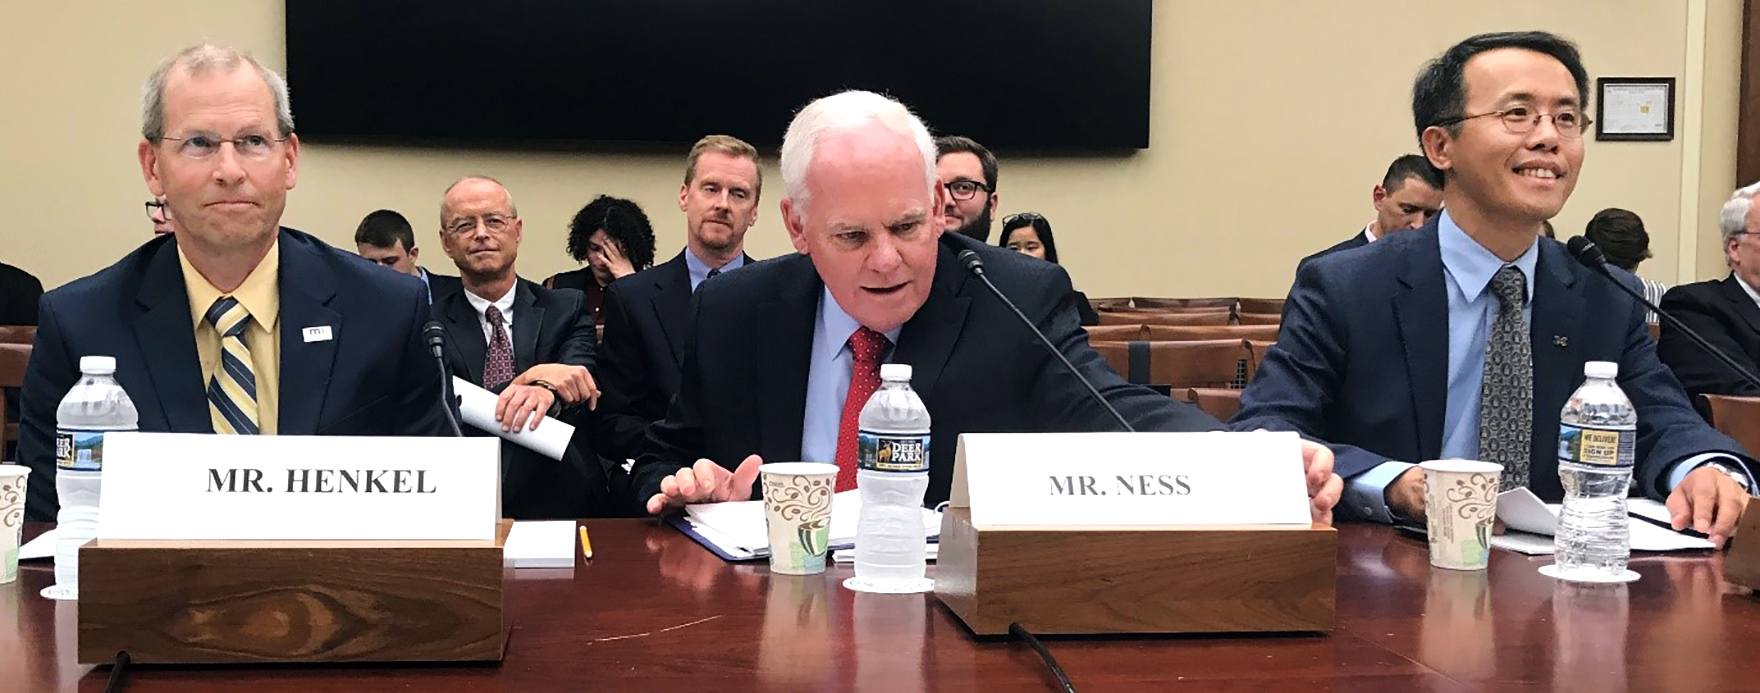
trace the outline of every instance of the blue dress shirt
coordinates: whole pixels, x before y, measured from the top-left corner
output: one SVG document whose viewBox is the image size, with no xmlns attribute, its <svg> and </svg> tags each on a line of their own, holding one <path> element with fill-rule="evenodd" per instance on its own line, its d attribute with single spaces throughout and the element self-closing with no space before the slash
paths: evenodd
<svg viewBox="0 0 1760 693">
<path fill-rule="evenodd" d="M 722 272 L 730 271 L 744 266 L 746 258 L 742 253 L 718 268 L 712 268 L 705 262 L 701 260 L 687 247 L 684 253 L 691 289 L 693 293 L 701 283 L 708 278 L 709 272 L 714 269 L 718 269 Z"/>
<path fill-rule="evenodd" d="M 811 351 L 801 442 L 802 461 L 835 463 L 842 412 L 852 376 L 853 358 L 847 342 L 861 325 L 841 309 L 828 289 L 823 289 L 817 314 Z M 895 347 L 902 327 L 884 333 Z M 882 361 L 890 361 L 890 348 Z"/>
<path fill-rule="evenodd" d="M 1505 266 L 1516 266 L 1526 279 L 1527 301 L 1523 309 L 1524 321 L 1531 321 L 1539 238 L 1521 255 L 1507 264 L 1465 233 L 1445 210 L 1439 215 L 1438 234 L 1441 258 L 1445 269 L 1448 310 L 1448 367 L 1441 458 L 1477 459 L 1479 455 L 1479 407 L 1487 340 L 1499 307 L 1496 295 L 1487 290 L 1492 277 Z M 1349 480 L 1341 505 L 1368 510 L 1370 518 L 1389 523 L 1395 519 L 1385 500 L 1385 488 L 1414 465 L 1413 461 L 1387 461 Z M 1725 455 L 1712 453 L 1691 457 L 1676 464 L 1663 478 L 1667 480 L 1665 491 L 1671 491 L 1692 470 L 1709 461 L 1720 460 L 1739 467 L 1739 462 Z"/>
</svg>

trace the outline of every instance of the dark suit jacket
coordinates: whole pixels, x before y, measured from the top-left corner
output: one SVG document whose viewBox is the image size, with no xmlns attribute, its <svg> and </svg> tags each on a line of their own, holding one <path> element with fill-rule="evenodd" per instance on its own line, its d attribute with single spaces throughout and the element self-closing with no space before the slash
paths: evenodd
<svg viewBox="0 0 1760 693">
<path fill-rule="evenodd" d="M 1733 274 L 1723 280 L 1683 284 L 1667 291 L 1660 302 L 1661 307 L 1751 372 L 1760 372 L 1760 306 L 1744 291 Z M 1678 330 L 1663 322 L 1657 351 L 1694 401 L 1701 394 L 1760 396 L 1760 391 L 1700 349 Z"/>
<path fill-rule="evenodd" d="M 519 519 L 567 519 L 602 516 L 609 510 L 605 478 L 592 451 L 589 434 L 579 427 L 561 462 L 512 443 L 503 441 L 502 511 L 504 516 Z M 515 376 L 537 364 L 552 363 L 593 367 L 596 330 L 580 292 L 570 289 L 551 290 L 520 278 L 515 287 L 512 342 Z M 457 278 L 451 278 L 443 295 L 438 275 L 430 279 L 435 288 L 434 319 L 440 322 L 446 334 L 445 348 L 450 374 L 481 386 L 487 347 L 481 322 Z M 556 418 L 574 425 L 578 422 L 574 407 L 561 411 Z M 464 433 L 471 436 L 493 435 L 467 426 Z"/>
<path fill-rule="evenodd" d="M 0 263 L 0 325 L 38 325 L 39 300 L 43 292 L 42 284 L 34 275 L 11 265 Z"/>
<path fill-rule="evenodd" d="M 692 292 L 685 251 L 664 263 L 612 282 L 606 289 L 603 312 L 605 325 L 601 366 L 595 374 L 604 394 L 596 414 L 595 438 L 600 454 L 620 463 L 639 455 L 648 425 L 665 417 L 669 403 L 679 387 L 680 369 L 690 325 L 689 311 Z M 749 265 L 754 261 L 747 255 L 744 262 Z"/>
<path fill-rule="evenodd" d="M 958 434 L 968 432 L 1118 431 L 1117 423 L 982 284 L 962 271 L 955 254 L 973 248 L 985 260 L 990 277 L 1139 431 L 1219 431 L 1221 423 L 1196 409 L 1143 387 L 1126 384 L 1089 345 L 1077 321 L 1069 277 L 1060 267 L 949 232 L 942 235 L 930 297 L 902 329 L 889 361 L 913 365 L 913 387 L 925 402 L 933 418 L 929 485 L 925 500 L 931 506 L 949 497 Z M 753 452 L 770 461 L 799 460 L 813 336 L 823 285 L 809 257 L 793 255 L 762 262 L 700 286 L 691 309 L 693 336 L 686 346 L 680 388 L 664 420 L 648 428 L 648 446 L 633 468 L 639 501 L 657 493 L 661 478 L 702 457 L 732 468 Z"/>
<path fill-rule="evenodd" d="M 1306 257 L 1299 262 L 1297 270 L 1299 274 L 1301 269 L 1314 260 L 1331 254 L 1364 246 L 1370 243 L 1365 230 L 1360 230 L 1357 234 L 1346 240 L 1338 243 L 1326 249 L 1313 254 Z"/>
<path fill-rule="evenodd" d="M 1302 269 L 1287 300 L 1278 343 L 1265 354 L 1257 375 L 1242 396 L 1242 409 L 1233 422 L 1236 430 L 1293 430 L 1332 445 L 1338 474 L 1349 478 L 1388 460 L 1419 462 L 1440 457 L 1447 390 L 1448 310 L 1446 282 L 1435 220 L 1420 230 L 1397 233 L 1360 249 L 1322 257 Z M 1660 476 L 1669 465 L 1697 453 L 1716 451 L 1744 457 L 1735 442 L 1709 428 L 1691 409 L 1676 379 L 1660 364 L 1644 324 L 1644 307 L 1570 258 L 1561 243 L 1541 238 L 1530 321 L 1534 364 L 1531 488 L 1542 499 L 1555 503 L 1563 497 L 1556 471 L 1560 413 L 1568 397 L 1583 381 L 1583 363 L 1594 360 L 1619 363 L 1619 384 L 1638 410 L 1637 479 L 1644 494 L 1661 499 Z M 1635 284 L 1635 277 L 1614 269 L 1620 280 Z"/>
<path fill-rule="evenodd" d="M 420 337 L 427 318 L 427 299 L 419 279 L 387 271 L 301 232 L 283 228 L 279 237 L 280 343 L 278 434 L 446 436 L 438 368 Z M 20 457 L 33 471 L 28 506 L 31 519 L 52 521 L 58 509 L 55 494 L 54 436 L 57 405 L 80 376 L 78 361 L 84 355 L 113 355 L 117 361 L 116 377 L 138 409 L 140 431 L 213 433 L 192 326 L 193 322 L 173 234 L 154 238 L 107 269 L 49 292 L 42 299 L 42 317 L 24 387 Z M 312 326 L 330 326 L 333 339 L 306 343 L 301 331 Z"/>
</svg>

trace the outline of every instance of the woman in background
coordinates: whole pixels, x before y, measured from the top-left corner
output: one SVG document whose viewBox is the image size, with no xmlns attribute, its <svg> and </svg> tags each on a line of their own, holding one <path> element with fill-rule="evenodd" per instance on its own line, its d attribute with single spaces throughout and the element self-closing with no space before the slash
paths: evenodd
<svg viewBox="0 0 1760 693">
<path fill-rule="evenodd" d="M 1641 218 L 1633 212 L 1618 208 L 1607 208 L 1595 214 L 1587 224 L 1584 235 L 1602 251 L 1608 264 L 1635 274 L 1639 263 L 1653 256 L 1649 247 L 1649 237 Z M 1660 303 L 1662 296 L 1668 288 L 1665 284 L 1643 277 L 1638 277 L 1644 288 L 1645 297 L 1653 303 Z M 1658 316 L 1653 312 L 1647 312 L 1647 321 L 1651 324 L 1658 323 Z"/>
<path fill-rule="evenodd" d="M 1059 264 L 1052 227 L 1044 217 L 1034 212 L 1026 212 L 1008 216 L 1004 219 L 1001 235 L 998 241 L 999 246 L 1055 264 Z M 1098 316 L 1082 291 L 1074 291 L 1081 325 L 1085 326 L 1098 325 Z"/>
<path fill-rule="evenodd" d="M 611 282 L 652 266 L 654 258 L 655 238 L 649 219 L 637 204 L 629 200 L 602 195 L 595 198 L 578 212 L 571 221 L 566 252 L 578 262 L 585 262 L 589 266 L 576 270 L 557 274 L 544 281 L 547 288 L 568 288 L 583 291 L 598 326 L 603 327 L 604 288 Z"/>
</svg>

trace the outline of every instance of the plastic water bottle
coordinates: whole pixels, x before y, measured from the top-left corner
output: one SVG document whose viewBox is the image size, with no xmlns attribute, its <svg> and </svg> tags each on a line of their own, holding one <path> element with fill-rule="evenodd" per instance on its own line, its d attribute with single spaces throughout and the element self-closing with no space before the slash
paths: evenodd
<svg viewBox="0 0 1760 693">
<path fill-rule="evenodd" d="M 857 483 L 862 502 L 855 547 L 855 576 L 844 583 L 848 589 L 867 592 L 902 593 L 925 592 L 934 586 L 925 576 L 925 531 L 922 508 L 928 482 L 931 418 L 921 398 L 910 388 L 911 366 L 904 364 L 884 364 L 881 368 L 882 384 L 863 407 L 859 418 Z"/>
<path fill-rule="evenodd" d="M 1636 411 L 1615 380 L 1619 370 L 1617 363 L 1596 361 L 1584 364 L 1585 382 L 1571 396 L 1561 414 L 1558 466 L 1565 497 L 1556 539 L 1556 562 L 1549 574 L 1560 579 L 1587 582 L 1622 582 L 1635 577 L 1626 571 L 1631 548 L 1626 500 L 1635 460 Z"/>
<path fill-rule="evenodd" d="M 138 430 L 138 415 L 134 404 L 113 376 L 117 364 L 111 356 L 83 356 L 80 361 L 82 377 L 61 402 L 57 411 L 56 459 L 57 463 L 56 485 L 60 506 L 57 522 L 55 565 L 56 584 L 43 591 L 44 596 L 56 599 L 78 599 L 78 548 L 97 535 L 103 461 L 103 439 L 106 432 Z"/>
</svg>

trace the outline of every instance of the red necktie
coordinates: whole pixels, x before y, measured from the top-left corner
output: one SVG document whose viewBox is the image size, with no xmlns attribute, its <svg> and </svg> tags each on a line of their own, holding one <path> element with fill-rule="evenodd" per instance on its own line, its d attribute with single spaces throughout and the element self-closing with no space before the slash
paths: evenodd
<svg viewBox="0 0 1760 693">
<path fill-rule="evenodd" d="M 840 492 L 856 488 L 857 456 L 857 442 L 860 412 L 880 384 L 879 373 L 882 355 L 889 342 L 886 336 L 861 326 L 850 338 L 848 344 L 852 354 L 851 378 L 840 421 L 836 460 L 839 469 L 835 489 Z"/>
</svg>

